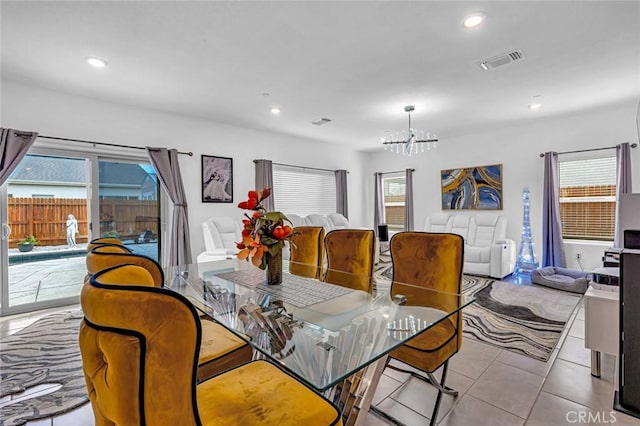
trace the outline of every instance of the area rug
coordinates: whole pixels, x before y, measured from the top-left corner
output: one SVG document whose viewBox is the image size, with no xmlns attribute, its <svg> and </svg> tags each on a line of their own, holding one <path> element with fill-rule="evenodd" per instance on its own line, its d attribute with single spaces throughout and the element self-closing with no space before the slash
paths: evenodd
<svg viewBox="0 0 640 426">
<path fill-rule="evenodd" d="M 12 394 L 17 402 L 3 401 L 0 405 L 0 426 L 24 425 L 28 421 L 55 416 L 71 410 L 88 402 L 88 397 L 83 374 L 78 342 L 78 332 L 82 314 L 80 310 L 52 314 L 42 318 L 17 333 L 2 339 L 0 343 L 0 398 Z M 18 394 L 37 385 L 49 385 L 62 385 L 52 393 L 40 394 L 28 399 L 18 398 Z"/>
<path fill-rule="evenodd" d="M 535 285 L 517 284 L 468 275 L 463 275 L 463 293 L 475 297 L 475 302 L 463 309 L 463 335 L 542 361 L 547 361 L 560 338 L 568 320 L 582 298 L 578 295 Z M 392 276 L 392 265 L 388 256 L 382 256 L 376 270 L 376 284 L 378 288 L 389 287 Z"/>
</svg>

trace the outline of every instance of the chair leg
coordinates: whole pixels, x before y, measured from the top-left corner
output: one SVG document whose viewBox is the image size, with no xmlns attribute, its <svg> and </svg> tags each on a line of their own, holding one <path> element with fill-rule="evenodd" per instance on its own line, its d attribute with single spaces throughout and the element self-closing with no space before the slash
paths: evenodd
<svg viewBox="0 0 640 426">
<path fill-rule="evenodd" d="M 443 365 L 442 377 L 439 383 L 432 373 L 426 373 L 427 377 L 421 375 L 415 372 L 400 368 L 393 365 L 389 364 L 390 356 L 387 360 L 386 368 L 390 368 L 399 371 L 410 374 L 412 376 L 427 382 L 438 389 L 438 392 L 430 423 L 430 425 L 435 425 L 443 393 L 456 397 L 458 396 L 459 392 L 445 385 L 448 368 L 448 359 Z"/>
<path fill-rule="evenodd" d="M 438 393 L 435 404 L 433 412 L 431 417 L 430 426 L 434 426 L 436 423 L 438 413 L 443 393 L 449 393 L 446 388 L 444 384 L 445 384 L 446 377 L 448 369 L 448 359 L 444 364 L 442 374 L 442 378 L 439 384 L 431 374 L 429 374 L 430 378 L 434 380 L 435 384 L 438 389 Z M 455 392 L 455 393 L 457 397 L 458 392 Z"/>
<path fill-rule="evenodd" d="M 414 377 L 424 381 L 430 384 L 435 387 L 442 392 L 452 396 L 457 397 L 459 392 L 453 389 L 438 382 L 438 381 L 432 373 L 425 373 L 427 377 L 422 376 L 414 371 L 403 369 L 389 364 L 389 360 L 392 358 L 388 358 L 386 367 L 398 371 L 409 374 Z M 448 361 L 444 364 L 448 365 Z"/>
</svg>

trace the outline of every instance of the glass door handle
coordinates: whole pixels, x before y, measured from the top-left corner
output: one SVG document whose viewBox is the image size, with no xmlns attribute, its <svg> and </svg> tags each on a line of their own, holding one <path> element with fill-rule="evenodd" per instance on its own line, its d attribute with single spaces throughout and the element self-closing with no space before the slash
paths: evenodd
<svg viewBox="0 0 640 426">
<path fill-rule="evenodd" d="M 5 240 L 10 236 L 11 232 L 11 227 L 9 226 L 5 223 L 3 223 L 2 226 L 2 239 Z"/>
</svg>

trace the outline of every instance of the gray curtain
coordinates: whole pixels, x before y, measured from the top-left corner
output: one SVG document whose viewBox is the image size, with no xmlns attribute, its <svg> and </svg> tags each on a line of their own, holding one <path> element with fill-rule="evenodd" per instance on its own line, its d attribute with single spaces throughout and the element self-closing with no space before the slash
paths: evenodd
<svg viewBox="0 0 640 426">
<path fill-rule="evenodd" d="M 386 220 L 385 216 L 384 199 L 383 187 L 382 178 L 383 173 L 375 173 L 374 176 L 375 181 L 374 204 L 374 231 L 377 236 L 378 230 L 378 225 L 385 224 Z"/>
<path fill-rule="evenodd" d="M 13 129 L 0 128 L 1 133 L 0 140 L 0 185 L 4 184 L 8 177 L 18 165 L 29 149 L 39 134 L 35 132 L 26 132 Z"/>
<path fill-rule="evenodd" d="M 619 202 L 622 194 L 632 193 L 632 177 L 631 154 L 630 144 L 626 142 L 616 146 L 616 201 L 615 224 L 615 232 L 614 247 L 622 247 L 623 243 L 623 236 L 619 227 Z"/>
<path fill-rule="evenodd" d="M 149 158 L 156 171 L 158 177 L 163 187 L 168 194 L 174 206 L 171 229 L 169 240 L 169 266 L 183 265 L 192 263 L 192 258 L 190 244 L 190 237 L 186 196 L 181 175 L 178 159 L 178 153 L 176 149 L 167 150 L 166 148 L 160 148 L 146 147 Z"/>
<path fill-rule="evenodd" d="M 405 231 L 414 231 L 414 207 L 413 184 L 413 175 L 414 169 L 406 169 L 405 186 L 405 216 L 404 227 Z"/>
<path fill-rule="evenodd" d="M 558 155 L 554 152 L 547 152 L 544 156 L 544 176 L 543 199 L 543 255 L 542 266 L 551 266 L 566 267 L 566 261 L 563 242 L 560 213 L 559 192 L 559 176 Z"/>
<path fill-rule="evenodd" d="M 272 195 L 264 200 L 263 199 L 262 206 L 268 211 L 275 211 L 274 196 L 272 162 L 271 160 L 259 159 L 254 161 L 255 167 L 255 190 L 259 191 L 267 187 L 271 189 Z"/>
<path fill-rule="evenodd" d="M 336 207 L 337 213 L 341 214 L 348 219 L 348 207 L 347 184 L 347 170 L 335 170 L 336 188 Z"/>
</svg>

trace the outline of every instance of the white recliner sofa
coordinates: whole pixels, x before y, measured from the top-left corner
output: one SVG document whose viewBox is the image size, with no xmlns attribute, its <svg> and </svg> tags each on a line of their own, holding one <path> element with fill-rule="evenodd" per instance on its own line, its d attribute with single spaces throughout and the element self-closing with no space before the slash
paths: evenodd
<svg viewBox="0 0 640 426">
<path fill-rule="evenodd" d="M 293 227 L 304 226 L 320 226 L 324 228 L 326 233 L 327 233 L 335 229 L 350 229 L 351 227 L 347 218 L 345 218 L 342 214 L 334 213 L 326 215 L 316 214 L 312 214 L 305 216 L 289 213 L 285 213 L 285 216 L 290 220 Z M 283 259 L 288 260 L 290 256 L 288 244 L 286 244 L 283 253 Z"/>
<path fill-rule="evenodd" d="M 197 263 L 202 263 L 224 259 L 233 258 L 238 251 L 235 243 L 242 241 L 242 233 L 241 222 L 237 219 L 226 217 L 212 217 L 202 223 L 205 246 L 205 251 L 197 256 Z"/>
<path fill-rule="evenodd" d="M 486 276 L 501 279 L 513 272 L 516 260 L 516 246 L 513 240 L 506 238 L 507 220 L 503 216 L 485 213 L 469 214 L 458 214 L 436 213 L 427 218 L 424 231 L 429 232 L 446 232 L 461 235 L 464 239 L 464 273 Z"/>
</svg>

